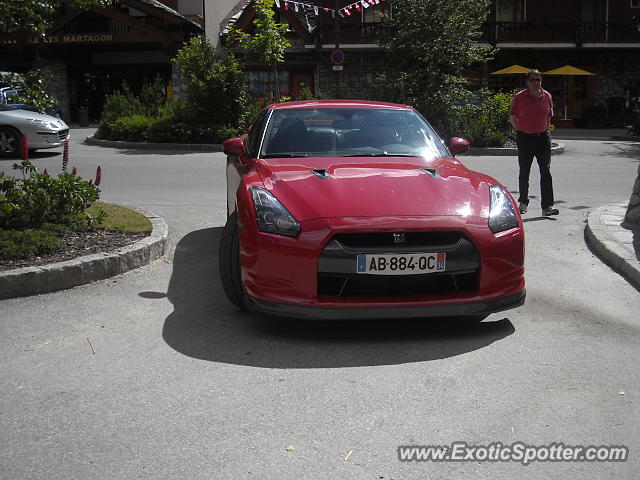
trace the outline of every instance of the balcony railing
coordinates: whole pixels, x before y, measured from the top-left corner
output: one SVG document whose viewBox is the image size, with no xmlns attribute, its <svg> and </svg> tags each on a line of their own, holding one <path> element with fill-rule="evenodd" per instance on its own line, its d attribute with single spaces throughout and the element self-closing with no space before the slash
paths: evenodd
<svg viewBox="0 0 640 480">
<path fill-rule="evenodd" d="M 380 22 L 342 22 L 340 26 L 339 40 L 341 44 L 378 44 L 379 36 L 383 26 Z M 335 38 L 334 25 L 329 23 L 319 24 L 319 28 L 315 35 L 316 43 L 325 44 L 330 44 L 335 43 Z"/>
<path fill-rule="evenodd" d="M 481 28 L 481 41 L 489 44 L 512 43 L 574 43 L 579 46 L 585 43 L 640 43 L 640 23 L 636 22 L 492 22 L 486 21 Z M 378 22 L 341 22 L 340 27 L 340 44 L 377 44 L 384 25 Z M 313 40 L 319 44 L 330 44 L 335 42 L 334 24 L 328 23 L 319 24 Z"/>
<path fill-rule="evenodd" d="M 482 34 L 481 41 L 495 45 L 500 43 L 555 42 L 574 43 L 578 45 L 585 43 L 640 43 L 640 23 L 636 22 L 485 22 L 482 27 Z"/>
</svg>

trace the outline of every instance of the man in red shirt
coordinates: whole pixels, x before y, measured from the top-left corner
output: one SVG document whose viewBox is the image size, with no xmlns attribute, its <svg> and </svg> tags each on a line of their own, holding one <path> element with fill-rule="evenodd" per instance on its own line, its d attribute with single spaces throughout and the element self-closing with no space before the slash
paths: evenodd
<svg viewBox="0 0 640 480">
<path fill-rule="evenodd" d="M 541 202 L 542 212 L 544 216 L 556 215 L 560 212 L 554 206 L 554 200 L 552 178 L 550 171 L 551 153 L 551 140 L 549 130 L 550 120 L 553 115 L 553 106 L 551 94 L 542 88 L 542 73 L 537 70 L 532 70 L 527 73 L 526 82 L 527 88 L 514 95 L 509 112 L 509 121 L 517 131 L 517 139 L 519 170 L 519 209 L 522 214 L 526 213 L 529 201 L 528 194 L 530 172 L 534 156 L 536 157 L 540 172 Z"/>
</svg>

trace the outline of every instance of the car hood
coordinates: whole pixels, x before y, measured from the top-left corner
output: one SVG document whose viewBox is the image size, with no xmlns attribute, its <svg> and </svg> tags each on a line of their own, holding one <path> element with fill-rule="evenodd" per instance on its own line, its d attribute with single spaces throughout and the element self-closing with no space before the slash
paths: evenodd
<svg viewBox="0 0 640 480">
<path fill-rule="evenodd" d="M 0 111 L 0 116 L 10 121 L 11 118 L 19 118 L 25 120 L 30 119 L 34 119 L 41 120 L 48 123 L 53 125 L 53 128 L 69 128 L 64 121 L 58 118 L 49 115 L 31 111 L 27 110 L 11 110 L 9 111 Z"/>
<path fill-rule="evenodd" d="M 468 169 L 455 158 L 438 158 L 430 160 L 414 157 L 389 157 L 377 159 L 363 158 L 328 158 L 318 157 L 301 159 L 257 160 L 257 170 L 264 184 L 299 221 L 333 217 L 382 216 L 423 216 L 444 215 L 489 217 L 489 185 L 497 182 L 491 178 Z"/>
</svg>

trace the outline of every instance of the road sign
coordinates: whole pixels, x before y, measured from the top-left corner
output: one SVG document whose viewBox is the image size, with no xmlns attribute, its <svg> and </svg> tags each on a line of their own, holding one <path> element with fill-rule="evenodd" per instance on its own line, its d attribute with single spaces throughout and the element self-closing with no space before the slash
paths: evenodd
<svg viewBox="0 0 640 480">
<path fill-rule="evenodd" d="M 337 49 L 331 52 L 331 60 L 334 65 L 339 65 L 343 63 L 345 58 L 343 51 Z"/>
</svg>

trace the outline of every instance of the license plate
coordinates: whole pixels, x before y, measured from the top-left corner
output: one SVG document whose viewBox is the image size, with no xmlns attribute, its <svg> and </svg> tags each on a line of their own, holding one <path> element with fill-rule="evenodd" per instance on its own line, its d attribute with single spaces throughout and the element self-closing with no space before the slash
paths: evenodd
<svg viewBox="0 0 640 480">
<path fill-rule="evenodd" d="M 445 271 L 445 265 L 446 255 L 443 251 L 439 253 L 388 254 L 357 254 L 357 273 L 361 274 L 386 275 L 407 275 L 431 273 Z"/>
</svg>

